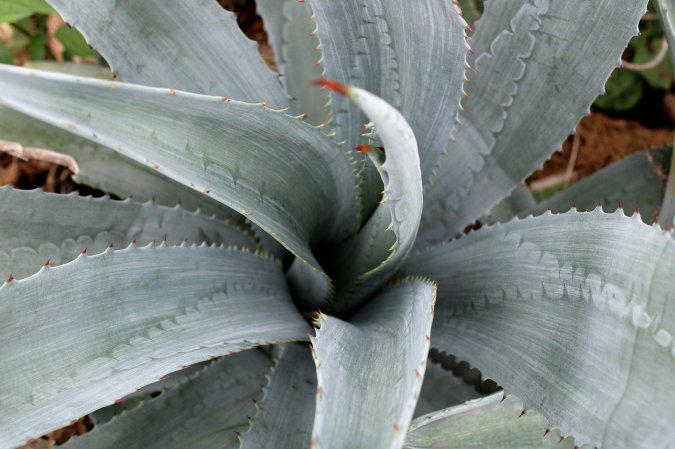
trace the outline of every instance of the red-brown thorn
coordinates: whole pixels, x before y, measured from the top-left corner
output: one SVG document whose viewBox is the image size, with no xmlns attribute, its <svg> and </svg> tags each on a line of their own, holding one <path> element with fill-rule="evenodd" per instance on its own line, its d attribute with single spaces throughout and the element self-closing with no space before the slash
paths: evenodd
<svg viewBox="0 0 675 449">
<path fill-rule="evenodd" d="M 321 87 L 325 87 L 334 91 L 342 95 L 347 96 L 348 94 L 349 87 L 346 85 L 337 81 L 333 80 L 320 79 L 312 81 L 312 85 Z"/>
</svg>

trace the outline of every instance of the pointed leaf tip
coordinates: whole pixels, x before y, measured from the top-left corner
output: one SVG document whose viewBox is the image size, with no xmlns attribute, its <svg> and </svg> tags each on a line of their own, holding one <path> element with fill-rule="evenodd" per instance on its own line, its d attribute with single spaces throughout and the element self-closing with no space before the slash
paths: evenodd
<svg viewBox="0 0 675 449">
<path fill-rule="evenodd" d="M 13 275 L 11 273 L 7 278 L 5 282 L 8 283 L 12 282 L 14 279 Z"/>
<path fill-rule="evenodd" d="M 348 96 L 350 90 L 349 86 L 334 80 L 327 80 L 321 79 L 312 81 L 312 85 L 316 86 L 325 87 L 331 90 L 344 96 Z"/>
</svg>

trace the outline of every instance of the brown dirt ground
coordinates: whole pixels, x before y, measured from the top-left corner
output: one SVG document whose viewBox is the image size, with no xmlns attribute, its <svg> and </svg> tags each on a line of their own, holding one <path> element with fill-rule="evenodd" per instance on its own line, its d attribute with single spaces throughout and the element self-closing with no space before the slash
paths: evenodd
<svg viewBox="0 0 675 449">
<path fill-rule="evenodd" d="M 577 159 L 574 167 L 573 182 L 586 177 L 609 164 L 635 152 L 654 146 L 669 145 L 673 143 L 674 133 L 672 128 L 650 128 L 635 120 L 613 117 L 598 111 L 594 111 L 588 116 L 583 118 L 577 127 L 580 143 Z M 529 182 L 565 172 L 569 163 L 572 147 L 573 137 L 571 136 L 563 143 L 562 150 L 553 154 L 550 160 L 545 163 L 542 169 L 535 172 L 528 178 Z"/>
</svg>

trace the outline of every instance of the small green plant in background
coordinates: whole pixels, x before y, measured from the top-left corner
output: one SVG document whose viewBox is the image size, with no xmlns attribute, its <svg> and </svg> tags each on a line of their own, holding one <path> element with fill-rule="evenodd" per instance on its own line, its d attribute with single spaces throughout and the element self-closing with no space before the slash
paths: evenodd
<svg viewBox="0 0 675 449">
<path fill-rule="evenodd" d="M 538 204 L 521 184 L 562 143 L 599 94 L 646 10 L 647 0 L 491 0 L 471 33 L 454 2 L 431 0 L 257 0 L 274 49 L 279 73 L 270 71 L 231 15 L 211 0 L 169 3 L 164 0 L 49 0 L 52 5 L 99 50 L 124 82 L 72 75 L 79 67 L 48 64 L 52 72 L 0 64 L 0 139 L 16 151 L 62 157 L 80 182 L 127 199 L 120 201 L 2 188 L 0 193 L 0 349 L 0 449 L 11 448 L 91 413 L 95 429 L 68 442 L 69 448 L 416 449 L 443 448 L 574 448 L 578 442 L 605 448 L 662 448 L 675 442 L 675 315 L 674 298 L 675 244 L 669 231 L 651 223 L 673 194 L 665 188 L 672 148 L 653 149 L 627 158 Z M 487 396 L 463 380 L 491 378 L 504 390 Z M 443 368 L 464 374 L 458 380 Z"/>
<path fill-rule="evenodd" d="M 673 73 L 671 56 L 667 49 L 667 40 L 660 21 L 652 4 L 650 2 L 648 12 L 643 18 L 640 25 L 640 35 L 633 37 L 624 53 L 624 67 L 615 69 L 605 85 L 606 93 L 598 97 L 594 103 L 596 107 L 606 110 L 624 111 L 635 107 L 642 97 L 646 88 L 660 90 L 666 92 L 671 90 L 673 82 Z"/>
<path fill-rule="evenodd" d="M 38 61 L 48 59 L 61 61 L 84 60 L 96 61 L 99 57 L 98 52 L 89 47 L 80 33 L 63 22 L 52 7 L 44 0 L 0 0 L 0 63 L 23 63 L 29 60 Z"/>
</svg>

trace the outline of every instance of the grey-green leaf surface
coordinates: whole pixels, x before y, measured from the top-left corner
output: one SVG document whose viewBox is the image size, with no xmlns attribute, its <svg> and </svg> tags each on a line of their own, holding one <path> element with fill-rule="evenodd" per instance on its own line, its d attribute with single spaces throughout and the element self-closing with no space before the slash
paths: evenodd
<svg viewBox="0 0 675 449">
<path fill-rule="evenodd" d="M 109 80 L 115 79 L 114 73 L 109 68 L 99 64 L 68 62 L 59 62 L 44 60 L 37 60 L 35 61 L 29 61 L 24 64 L 25 67 L 41 70 L 50 71 L 78 76 Z"/>
<path fill-rule="evenodd" d="M 435 363 L 427 364 L 427 366 L 421 390 L 414 414 L 414 418 L 438 410 L 461 404 L 467 401 L 478 398 L 482 396 L 476 389 L 474 385 L 467 382 L 461 377 L 453 374 L 453 372 L 445 369 L 440 365 Z"/>
<path fill-rule="evenodd" d="M 536 411 L 524 410 L 522 401 L 514 396 L 506 396 L 500 392 L 487 397 L 425 415 L 413 420 L 403 449 L 454 449 L 465 448 L 488 449 L 542 449 L 546 448 L 565 449 L 592 449 L 589 445 L 576 446 L 573 437 L 562 438 L 559 429 L 551 429 L 547 420 Z"/>
<path fill-rule="evenodd" d="M 49 0 L 66 21 L 77 28 L 102 55 L 116 72 L 129 82 L 188 91 L 201 94 L 224 96 L 247 102 L 268 102 L 271 107 L 280 109 L 288 106 L 288 100 L 276 75 L 266 67 L 257 50 L 257 44 L 249 40 L 238 27 L 235 15 L 225 10 L 212 0 L 194 0 L 190 2 L 175 2 L 169 9 L 162 0 L 101 0 L 94 2 L 86 0 Z"/>
<path fill-rule="evenodd" d="M 318 40 L 315 34 L 316 26 L 309 4 L 295 0 L 257 0 L 256 6 L 261 15 L 276 57 L 275 61 L 279 68 L 282 82 L 291 98 L 289 108 L 292 115 L 304 114 L 306 122 L 316 125 L 321 125 L 330 121 L 329 96 L 326 90 L 310 88 L 311 82 L 323 77 L 322 56 Z"/>
<path fill-rule="evenodd" d="M 674 355 L 675 311 L 672 274 L 675 270 L 675 242 L 658 227 L 645 225 L 637 214 L 629 219 L 621 210 L 609 215 L 598 209 L 590 213 L 571 212 L 559 215 L 548 214 L 484 228 L 452 242 L 415 254 L 408 259 L 403 271 L 431 277 L 440 283 L 432 345 L 471 363 L 484 374 L 524 400 L 526 406 L 535 408 L 565 433 L 604 448 L 622 447 L 645 448 L 661 447 L 675 438 L 672 422 L 675 418 L 675 359 Z"/>
<path fill-rule="evenodd" d="M 76 194 L 62 195 L 47 193 L 38 190 L 30 191 L 18 190 L 11 187 L 0 187 L 0 279 L 4 280 L 11 274 L 16 278 L 24 278 L 38 271 L 45 261 L 50 260 L 50 265 L 59 265 L 74 260 L 86 247 L 89 254 L 99 254 L 111 243 L 121 248 L 135 240 L 140 247 L 154 241 L 177 245 L 185 241 L 189 243 L 213 243 L 252 249 L 256 248 L 254 237 L 248 232 L 229 223 L 176 207 L 168 208 L 151 202 L 143 204 L 133 202 L 129 200 L 119 201 L 103 198 L 80 197 Z"/>
<path fill-rule="evenodd" d="M 382 99 L 364 90 L 354 87 L 347 87 L 347 95 L 365 114 L 378 129 L 378 135 L 385 147 L 385 153 L 373 146 L 369 147 L 368 154 L 381 176 L 384 186 L 382 201 L 364 226 L 354 238 L 347 241 L 338 248 L 332 262 L 335 271 L 336 295 L 330 309 L 341 312 L 350 309 L 375 291 L 398 270 L 414 243 L 423 207 L 422 184 L 417 142 L 413 131 L 399 111 Z"/>
<path fill-rule="evenodd" d="M 309 349 L 305 344 L 286 344 L 271 374 L 259 412 L 253 419 L 251 429 L 241 436 L 241 449 L 273 448 L 278 449 L 309 449 L 311 432 L 315 414 L 316 398 L 316 370 Z"/>
<path fill-rule="evenodd" d="M 502 221 L 507 221 L 531 210 L 536 206 L 536 201 L 527 185 L 522 184 L 511 192 L 510 196 L 504 199 L 491 210 L 489 216 L 480 221 L 484 223 L 492 223 Z"/>
<path fill-rule="evenodd" d="M 182 185 L 159 173 L 146 164 L 142 164 L 102 145 L 95 143 L 4 106 L 0 106 L 0 139 L 20 144 L 25 147 L 46 149 L 74 157 L 77 167 L 74 177 L 77 182 L 96 188 L 123 198 L 133 197 L 136 201 L 146 201 L 153 198 L 160 204 L 171 207 L 179 203 L 185 208 L 193 211 L 198 209 L 207 214 L 215 214 L 219 217 L 240 220 L 242 215 L 203 193 Z"/>
<path fill-rule="evenodd" d="M 590 105 L 600 93 L 613 68 L 619 64 L 621 55 L 630 38 L 638 32 L 637 23 L 646 9 L 647 0 L 607 0 L 592 2 L 582 1 L 529 0 L 525 1 L 495 0 L 487 3 L 485 11 L 469 43 L 477 55 L 468 59 L 474 68 L 465 87 L 468 97 L 463 100 L 454 139 L 425 193 L 425 213 L 423 217 L 418 248 L 446 240 L 485 214 L 543 163 L 573 130 L 580 118 L 588 113 Z"/>
<path fill-rule="evenodd" d="M 574 203 L 579 211 L 589 211 L 594 209 L 600 201 L 605 210 L 614 212 L 621 204 L 623 209 L 629 212 L 639 209 L 641 217 L 645 223 L 650 224 L 657 218 L 662 203 L 671 162 L 672 147 L 652 149 L 629 156 L 568 187 L 564 190 L 541 202 L 527 212 L 539 214 L 549 209 L 555 213 L 565 212 L 571 208 Z"/>
<path fill-rule="evenodd" d="M 62 426 L 85 414 L 107 405 L 183 366 L 262 344 L 306 339 L 307 324 L 291 302 L 281 267 L 264 256 L 218 247 L 130 247 L 123 250 L 109 250 L 97 256 L 82 256 L 69 264 L 47 268 L 27 279 L 5 283 L 0 288 L 0 355 L 0 448 L 10 448 Z"/>
<path fill-rule="evenodd" d="M 318 397 L 312 439 L 312 448 L 368 448 L 372 449 L 387 448 L 398 449 L 402 446 L 421 386 L 426 364 L 436 287 L 430 280 L 406 279 L 389 287 L 362 309 L 348 322 L 330 316 L 320 315 L 318 323 L 320 327 L 313 342 L 318 382 Z"/>
<path fill-rule="evenodd" d="M 9 106 L 96 141 L 151 167 L 185 185 L 206 193 L 243 214 L 273 236 L 298 257 L 320 271 L 310 248 L 315 243 L 341 239 L 356 231 L 355 187 L 352 167 L 346 153 L 320 130 L 282 112 L 269 109 L 260 104 L 251 104 L 214 97 L 122 83 L 112 83 L 3 65 L 0 69 L 0 99 Z"/>
<path fill-rule="evenodd" d="M 247 429 L 249 416 L 255 413 L 254 399 L 259 401 L 266 376 L 271 364 L 269 358 L 254 349 L 242 353 L 230 355 L 203 367 L 197 374 L 185 378 L 172 388 L 153 399 L 146 400 L 136 407 L 121 414 L 108 423 L 96 425 L 93 430 L 82 436 L 71 438 L 64 448 L 71 449 L 115 449 L 119 448 L 132 449 L 160 448 L 165 449 L 206 448 L 238 449 L 240 444 L 236 434 Z"/>
<path fill-rule="evenodd" d="M 404 0 L 310 0 L 310 4 L 316 16 L 318 38 L 321 44 L 326 77 L 364 89 L 382 98 L 399 110 L 410 124 L 418 140 L 423 182 L 427 180 L 441 153 L 446 149 L 461 97 L 467 47 L 464 32 L 465 23 L 459 14 L 459 8 L 452 2 L 429 0 L 408 1 Z M 359 137 L 367 120 L 356 106 L 338 95 L 332 94 L 331 103 L 334 125 L 340 139 L 346 139 L 352 147 L 364 141 Z"/>
</svg>

